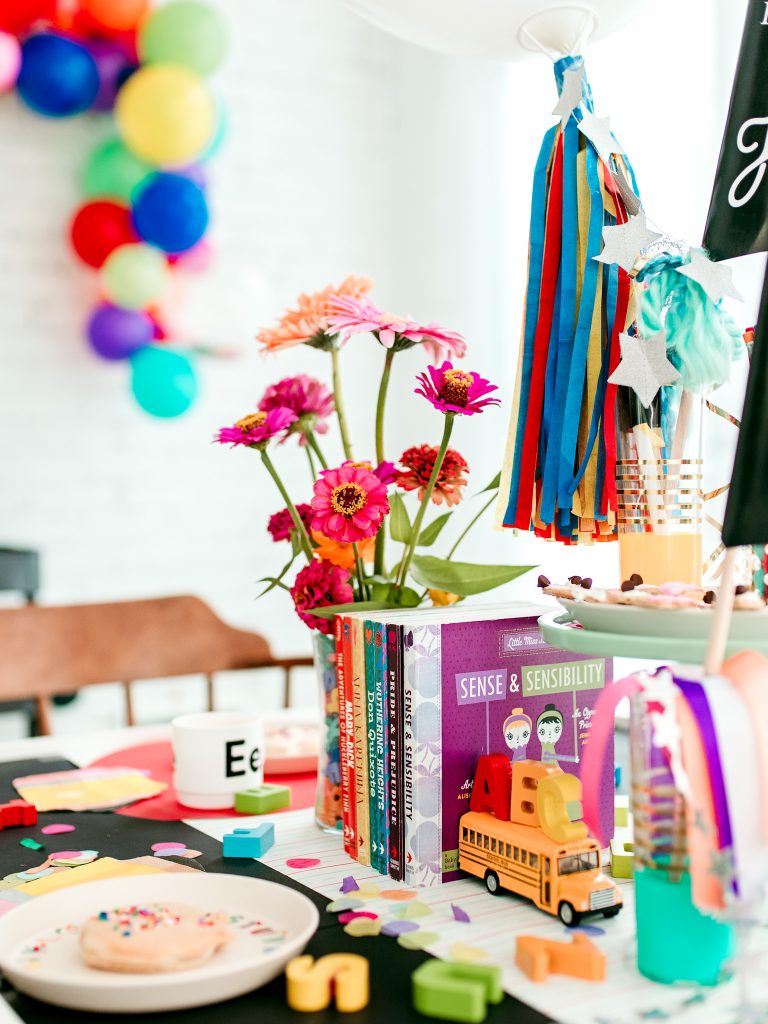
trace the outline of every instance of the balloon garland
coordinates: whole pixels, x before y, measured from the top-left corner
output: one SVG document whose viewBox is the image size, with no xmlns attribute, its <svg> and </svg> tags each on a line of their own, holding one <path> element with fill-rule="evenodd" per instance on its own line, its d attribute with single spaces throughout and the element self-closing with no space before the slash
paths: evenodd
<svg viewBox="0 0 768 1024">
<path fill-rule="evenodd" d="M 218 13 L 197 0 L 177 0 L 153 10 L 149 0 L 3 0 L 0 9 L 0 92 L 15 90 L 23 103 L 38 114 L 61 119 L 87 112 L 113 112 L 116 134 L 97 144 L 87 157 L 82 178 L 84 200 L 72 217 L 69 242 L 80 262 L 97 272 L 101 299 L 87 319 L 85 334 L 91 350 L 102 359 L 129 362 L 132 394 L 144 411 L 162 419 L 180 416 L 194 403 L 198 387 L 195 367 L 188 355 L 168 348 L 158 306 L 171 282 L 175 264 L 192 271 L 206 266 L 208 249 L 204 236 L 210 222 L 203 165 L 218 148 L 224 133 L 223 111 L 218 107 L 204 79 L 221 65 L 227 49 L 226 26 Z"/>
</svg>

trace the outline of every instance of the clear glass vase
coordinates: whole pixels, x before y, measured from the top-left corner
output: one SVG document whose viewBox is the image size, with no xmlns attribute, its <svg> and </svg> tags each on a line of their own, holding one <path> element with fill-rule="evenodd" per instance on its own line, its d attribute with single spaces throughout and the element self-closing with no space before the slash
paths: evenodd
<svg viewBox="0 0 768 1024">
<path fill-rule="evenodd" d="M 316 825 L 325 831 L 342 833 L 341 804 L 338 695 L 336 673 L 336 648 L 334 636 L 315 632 L 313 639 L 313 651 L 315 667 L 318 682 L 319 702 L 321 713 L 321 728 L 315 815 Z"/>
<path fill-rule="evenodd" d="M 619 457 L 616 464 L 616 482 L 620 568 L 622 581 L 639 572 L 645 583 L 656 584 L 677 581 L 699 585 L 702 579 L 702 423 L 703 397 L 671 386 L 662 390 L 649 408 L 643 407 L 631 389 L 622 387 L 619 391 Z"/>
</svg>

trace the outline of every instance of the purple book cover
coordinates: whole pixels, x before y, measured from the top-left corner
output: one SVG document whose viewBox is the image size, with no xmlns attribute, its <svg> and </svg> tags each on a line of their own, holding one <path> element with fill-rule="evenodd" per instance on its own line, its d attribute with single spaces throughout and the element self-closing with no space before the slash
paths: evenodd
<svg viewBox="0 0 768 1024">
<path fill-rule="evenodd" d="M 467 811 L 477 759 L 481 754 L 506 753 L 512 761 L 526 759 L 556 762 L 564 771 L 578 775 L 589 733 L 594 706 L 604 686 L 612 681 L 612 659 L 583 657 L 551 648 L 542 640 L 535 617 L 448 623 L 441 625 L 442 819 L 441 824 L 442 880 L 447 881 L 460 877 L 457 866 L 458 819 Z M 599 798 L 608 820 L 613 820 L 613 757 L 610 751 Z"/>
</svg>

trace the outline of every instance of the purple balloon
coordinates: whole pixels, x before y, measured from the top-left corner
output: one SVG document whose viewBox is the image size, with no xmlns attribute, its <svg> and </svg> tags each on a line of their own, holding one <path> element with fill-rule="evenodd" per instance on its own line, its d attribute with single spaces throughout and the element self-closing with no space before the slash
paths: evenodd
<svg viewBox="0 0 768 1024">
<path fill-rule="evenodd" d="M 118 43 L 106 40 L 93 40 L 86 45 L 96 64 L 99 77 L 99 89 L 91 109 L 103 111 L 107 111 L 113 108 L 118 91 L 133 72 L 137 69 L 137 65 L 130 60 L 123 47 Z"/>
<path fill-rule="evenodd" d="M 154 331 L 153 322 L 148 315 L 140 311 L 125 309 L 103 302 L 93 311 L 87 325 L 87 338 L 95 353 L 107 360 L 115 360 L 126 359 L 139 349 L 152 343 Z"/>
</svg>

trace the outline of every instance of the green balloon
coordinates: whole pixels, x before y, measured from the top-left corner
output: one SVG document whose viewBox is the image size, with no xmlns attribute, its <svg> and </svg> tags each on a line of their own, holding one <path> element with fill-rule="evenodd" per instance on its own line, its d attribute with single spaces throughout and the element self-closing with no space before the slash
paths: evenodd
<svg viewBox="0 0 768 1024">
<path fill-rule="evenodd" d="M 129 309 L 144 309 L 160 298 L 166 284 L 168 273 L 165 255 L 149 245 L 132 243 L 119 246 L 110 253 L 102 267 L 101 277 L 102 285 L 108 299 L 115 305 Z"/>
<path fill-rule="evenodd" d="M 154 170 L 127 150 L 118 137 L 108 139 L 101 143 L 89 154 L 83 173 L 83 187 L 84 195 L 89 198 L 107 198 L 131 201 L 133 190 Z"/>
<path fill-rule="evenodd" d="M 223 61 L 227 50 L 227 33 L 225 23 L 219 13 L 198 0 L 176 0 L 155 10 L 144 22 L 139 33 L 138 50 L 142 64 L 153 63 L 171 63 L 183 65 L 202 75 L 209 74 L 218 68 Z"/>
</svg>

